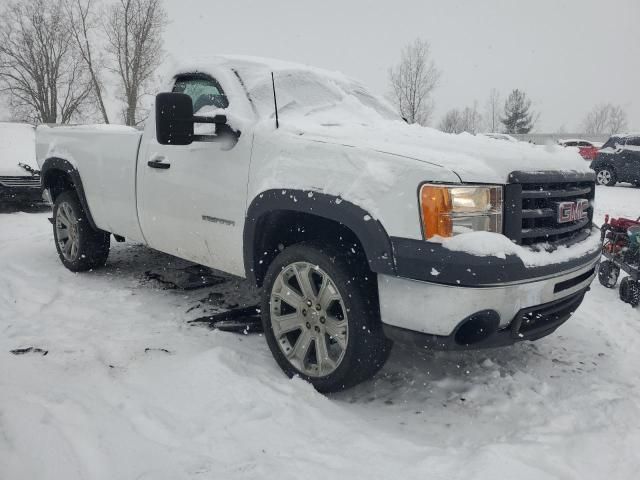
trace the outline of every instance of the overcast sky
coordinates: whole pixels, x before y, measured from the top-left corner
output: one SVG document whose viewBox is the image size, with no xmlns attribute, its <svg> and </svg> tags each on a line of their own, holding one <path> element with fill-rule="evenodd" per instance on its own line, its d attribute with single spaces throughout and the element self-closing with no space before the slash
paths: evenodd
<svg viewBox="0 0 640 480">
<path fill-rule="evenodd" d="M 525 89 L 541 116 L 535 131 L 548 132 L 563 127 L 569 132 L 578 130 L 584 116 L 596 103 L 609 102 L 623 105 L 629 113 L 629 127 L 640 131 L 640 0 L 582 1 L 541 0 L 513 1 L 489 0 L 396 0 L 392 1 L 362 0 L 272 0 L 264 1 L 164 0 L 171 20 L 166 36 L 166 50 L 173 57 L 187 57 L 192 54 L 229 53 L 275 57 L 341 71 L 364 82 L 379 93 L 387 93 L 388 68 L 398 61 L 402 47 L 418 36 L 431 42 L 434 60 L 442 73 L 441 83 L 434 96 L 436 107 L 435 124 L 446 109 L 471 105 L 476 100 L 483 109 L 489 90 L 495 86 L 504 97 L 512 88 Z"/>
</svg>

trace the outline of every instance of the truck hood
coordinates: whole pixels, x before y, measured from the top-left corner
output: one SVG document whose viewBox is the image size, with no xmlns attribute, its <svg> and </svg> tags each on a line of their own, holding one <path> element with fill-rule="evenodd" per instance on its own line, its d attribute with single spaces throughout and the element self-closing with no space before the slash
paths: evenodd
<svg viewBox="0 0 640 480">
<path fill-rule="evenodd" d="M 385 122 L 381 125 L 368 126 L 362 125 L 324 125 L 296 123 L 295 134 L 309 140 L 341 145 L 348 147 L 374 151 L 436 165 L 454 172 L 462 182 L 473 182 L 507 184 L 509 175 L 512 171 L 543 171 L 590 172 L 588 166 L 577 152 L 571 151 L 555 145 L 540 146 L 522 142 L 514 143 L 465 133 L 456 135 L 444 133 L 434 129 L 415 125 L 408 125 L 401 122 Z"/>
</svg>

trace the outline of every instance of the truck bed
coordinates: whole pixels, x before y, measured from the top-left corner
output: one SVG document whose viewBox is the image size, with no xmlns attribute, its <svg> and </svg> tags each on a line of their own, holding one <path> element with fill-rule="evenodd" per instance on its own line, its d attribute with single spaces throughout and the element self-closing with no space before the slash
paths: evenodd
<svg viewBox="0 0 640 480">
<path fill-rule="evenodd" d="M 88 205 L 95 223 L 97 227 L 139 241 L 143 241 L 136 210 L 136 176 L 137 154 L 143 132 L 130 127 L 115 125 L 88 125 L 84 126 L 39 126 L 36 132 L 36 156 L 39 167 L 47 158 L 59 158 L 67 161 L 79 171 Z"/>
</svg>

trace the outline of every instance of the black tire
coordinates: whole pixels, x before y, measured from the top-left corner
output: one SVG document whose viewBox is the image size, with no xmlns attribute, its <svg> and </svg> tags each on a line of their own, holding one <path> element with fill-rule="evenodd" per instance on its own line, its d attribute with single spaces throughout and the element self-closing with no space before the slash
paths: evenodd
<svg viewBox="0 0 640 480">
<path fill-rule="evenodd" d="M 90 224 L 75 191 L 65 191 L 56 197 L 53 208 L 53 231 L 56 248 L 60 259 L 66 268 L 73 272 L 86 271 L 104 266 L 108 257 L 110 245 L 110 235 L 106 232 L 94 229 Z M 76 247 L 67 252 L 65 247 L 69 241 L 68 236 L 65 243 L 64 232 L 68 232 L 73 229 L 73 235 L 77 240 Z M 64 225 L 69 216 L 73 224 L 69 229 Z"/>
<path fill-rule="evenodd" d="M 614 186 L 617 182 L 617 176 L 615 171 L 612 167 L 608 166 L 601 166 L 596 171 L 596 181 L 599 185 L 610 186 Z"/>
<path fill-rule="evenodd" d="M 300 243 L 287 248 L 274 259 L 267 270 L 262 290 L 261 313 L 265 336 L 270 349 L 275 359 L 281 368 L 289 377 L 298 376 L 312 384 L 318 392 L 328 393 L 346 389 L 372 377 L 386 363 L 392 344 L 383 334 L 379 311 L 377 292 L 376 275 L 371 273 L 361 259 L 356 256 L 343 255 L 330 248 L 312 244 Z M 282 278 L 286 269 L 301 262 L 309 264 L 325 273 L 334 284 L 346 309 L 348 332 L 341 360 L 332 372 L 323 376 L 309 375 L 299 369 L 288 359 L 280 345 L 272 326 L 271 306 L 274 284 L 278 278 Z"/>
<path fill-rule="evenodd" d="M 625 277 L 620 283 L 619 292 L 620 299 L 624 302 L 629 304 L 633 307 L 637 307 L 640 303 L 640 283 L 634 280 L 629 277 Z"/>
<path fill-rule="evenodd" d="M 601 285 L 607 288 L 614 288 L 618 280 L 620 272 L 620 268 L 616 266 L 612 261 L 606 260 L 601 263 L 598 269 L 598 278 Z"/>
</svg>

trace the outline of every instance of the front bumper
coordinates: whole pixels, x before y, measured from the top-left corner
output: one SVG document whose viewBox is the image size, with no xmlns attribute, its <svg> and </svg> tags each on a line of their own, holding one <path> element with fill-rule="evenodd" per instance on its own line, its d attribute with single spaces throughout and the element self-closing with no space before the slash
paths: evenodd
<svg viewBox="0 0 640 480">
<path fill-rule="evenodd" d="M 383 330 L 386 336 L 393 341 L 436 350 L 455 350 L 493 348 L 510 345 L 525 340 L 533 341 L 553 333 L 559 326 L 566 322 L 580 305 L 589 287 L 587 288 L 567 297 L 545 304 L 521 310 L 507 327 L 497 329 L 480 338 L 473 336 L 469 337 L 468 332 L 475 334 L 482 331 L 482 327 L 474 326 L 467 330 L 467 336 L 462 336 L 458 334 L 463 328 L 458 328 L 451 335 L 441 336 L 422 333 L 383 323 Z M 480 315 L 495 313 L 492 311 L 479 312 Z"/>
<path fill-rule="evenodd" d="M 556 272 L 535 278 L 522 278 L 488 286 L 452 285 L 378 274 L 380 311 L 386 335 L 393 339 L 445 349 L 490 347 L 509 344 L 521 340 L 533 340 L 550 333 L 566 320 L 580 304 L 595 275 L 600 256 L 598 251 L 570 268 L 560 268 L 556 265 Z M 483 318 L 479 323 L 486 334 L 471 342 L 460 334 L 468 321 Z M 534 329 L 529 326 L 523 334 L 522 323 L 530 324 L 528 317 L 540 320 Z M 491 268 L 495 270 L 495 263 Z"/>
</svg>

